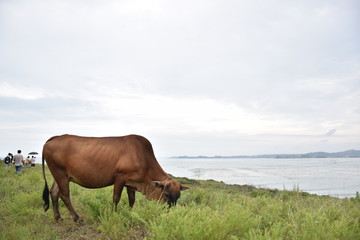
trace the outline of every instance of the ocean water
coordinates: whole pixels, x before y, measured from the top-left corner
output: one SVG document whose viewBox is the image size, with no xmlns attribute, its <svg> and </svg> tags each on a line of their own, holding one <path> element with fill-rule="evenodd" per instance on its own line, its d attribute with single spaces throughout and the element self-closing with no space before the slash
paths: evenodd
<svg viewBox="0 0 360 240">
<path fill-rule="evenodd" d="M 329 195 L 340 198 L 353 197 L 360 191 L 360 158 L 315 158 L 293 159 L 250 158 L 196 158 L 188 159 L 166 158 L 157 159 L 165 171 L 175 176 L 204 180 L 211 179 L 231 184 L 247 184 L 260 187 L 283 190 L 288 190 L 299 189 L 306 192 L 322 195 Z"/>
</svg>

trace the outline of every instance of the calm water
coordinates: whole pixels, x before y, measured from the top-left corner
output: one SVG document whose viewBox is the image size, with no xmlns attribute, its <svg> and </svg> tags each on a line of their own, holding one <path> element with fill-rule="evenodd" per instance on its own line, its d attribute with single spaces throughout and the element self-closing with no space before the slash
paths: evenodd
<svg viewBox="0 0 360 240">
<path fill-rule="evenodd" d="M 360 158 L 321 158 L 299 159 L 272 159 L 268 158 L 264 159 L 222 159 L 202 159 L 198 158 L 192 159 L 182 159 L 164 158 L 158 160 L 165 171 L 175 176 L 206 180 L 211 179 L 225 182 L 231 184 L 247 184 L 256 186 L 282 190 L 292 190 L 297 187 L 302 191 L 323 195 L 329 195 L 337 197 L 354 197 L 357 191 L 360 192 Z"/>
</svg>

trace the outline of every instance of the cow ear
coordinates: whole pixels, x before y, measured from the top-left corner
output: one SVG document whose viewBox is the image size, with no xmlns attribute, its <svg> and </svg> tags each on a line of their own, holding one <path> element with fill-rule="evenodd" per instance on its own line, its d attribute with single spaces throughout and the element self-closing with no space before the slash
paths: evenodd
<svg viewBox="0 0 360 240">
<path fill-rule="evenodd" d="M 164 188 L 164 184 L 159 181 L 152 181 L 152 186 L 156 188 Z"/>
<path fill-rule="evenodd" d="M 188 190 L 189 188 L 190 187 L 183 186 L 181 183 L 180 186 L 180 191 Z"/>
</svg>

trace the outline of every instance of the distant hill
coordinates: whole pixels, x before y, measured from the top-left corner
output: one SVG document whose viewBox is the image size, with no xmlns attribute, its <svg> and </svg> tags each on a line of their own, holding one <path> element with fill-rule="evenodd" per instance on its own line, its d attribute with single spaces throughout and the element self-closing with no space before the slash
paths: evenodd
<svg viewBox="0 0 360 240">
<path fill-rule="evenodd" d="M 321 152 L 315 152 L 303 154 L 272 154 L 252 155 L 246 155 L 224 156 L 177 156 L 172 158 L 360 158 L 360 150 L 347 150 L 349 151 L 337 152 L 333 153 Z"/>
</svg>

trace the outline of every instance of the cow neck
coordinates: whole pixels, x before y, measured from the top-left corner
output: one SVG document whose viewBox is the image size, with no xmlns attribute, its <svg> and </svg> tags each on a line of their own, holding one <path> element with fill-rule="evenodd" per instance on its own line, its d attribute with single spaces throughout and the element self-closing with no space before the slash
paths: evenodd
<svg viewBox="0 0 360 240">
<path fill-rule="evenodd" d="M 173 180 L 166 174 L 166 177 L 162 180 L 161 181 Z"/>
<path fill-rule="evenodd" d="M 154 181 L 164 181 L 168 179 L 169 179 L 169 177 L 167 173 L 159 166 L 155 168 L 152 168 L 150 169 L 152 178 L 151 180 Z"/>
</svg>

